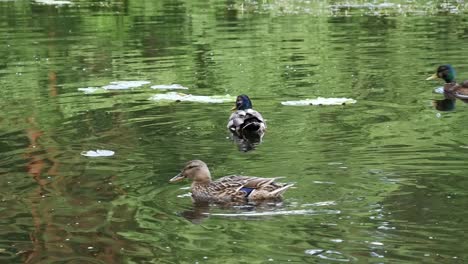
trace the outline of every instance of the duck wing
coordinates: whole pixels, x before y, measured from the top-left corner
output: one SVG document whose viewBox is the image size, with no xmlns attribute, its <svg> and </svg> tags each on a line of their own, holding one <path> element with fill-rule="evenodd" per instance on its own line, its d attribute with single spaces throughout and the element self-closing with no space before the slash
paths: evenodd
<svg viewBox="0 0 468 264">
<path fill-rule="evenodd" d="M 231 114 L 228 120 L 228 123 L 227 128 L 231 129 L 232 130 L 236 130 L 240 128 L 242 128 L 249 123 L 255 122 L 256 123 L 263 123 L 266 129 L 266 126 L 265 121 L 263 117 L 258 111 L 252 109 L 248 109 L 246 110 L 238 110 Z"/>
<path fill-rule="evenodd" d="M 245 119 L 247 114 L 246 111 L 242 110 L 237 110 L 231 114 L 228 120 L 228 123 L 227 128 L 234 131 L 241 127 L 244 122 Z"/>
<path fill-rule="evenodd" d="M 464 81 L 460 84 L 456 83 L 449 83 L 444 85 L 444 90 L 448 98 L 457 98 L 465 102 L 466 103 L 468 99 L 468 81 Z"/>
<path fill-rule="evenodd" d="M 265 123 L 265 122 L 262 116 L 258 111 L 252 109 L 248 109 L 244 112 L 246 112 L 246 116 L 245 119 L 256 119 L 260 122 Z"/>
<path fill-rule="evenodd" d="M 226 176 L 214 182 L 219 188 L 219 190 L 226 194 L 234 196 L 240 196 L 245 197 L 251 199 L 262 199 L 277 198 L 287 189 L 293 185 L 291 184 L 278 183 L 274 181 L 278 178 L 266 178 L 245 176 L 233 175 L 229 175 L 231 176 Z"/>
<path fill-rule="evenodd" d="M 464 81 L 458 85 L 458 88 L 456 89 L 454 94 L 457 98 L 465 100 L 468 99 L 468 80 L 466 80 Z"/>
</svg>

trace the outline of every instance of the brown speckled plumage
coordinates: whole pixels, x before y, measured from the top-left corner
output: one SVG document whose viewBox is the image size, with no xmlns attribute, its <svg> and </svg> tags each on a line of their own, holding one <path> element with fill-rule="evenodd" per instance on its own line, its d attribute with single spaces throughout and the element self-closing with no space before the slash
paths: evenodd
<svg viewBox="0 0 468 264">
<path fill-rule="evenodd" d="M 208 167 L 203 161 L 197 160 L 192 160 L 187 163 L 181 173 L 172 178 L 170 182 L 175 182 L 187 178 L 193 180 L 191 187 L 193 201 L 200 202 L 229 203 L 234 202 L 236 203 L 260 200 L 275 199 L 281 199 L 281 195 L 293 184 L 276 183 L 274 178 L 265 178 L 244 176 L 232 175 L 223 177 L 214 181 L 211 180 L 211 176 Z"/>
</svg>

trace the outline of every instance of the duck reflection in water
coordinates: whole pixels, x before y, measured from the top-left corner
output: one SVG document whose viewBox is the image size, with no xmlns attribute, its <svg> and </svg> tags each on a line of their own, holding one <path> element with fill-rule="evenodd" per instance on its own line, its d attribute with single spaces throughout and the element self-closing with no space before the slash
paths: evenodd
<svg viewBox="0 0 468 264">
<path fill-rule="evenodd" d="M 246 152 L 254 150 L 262 141 L 264 133 L 258 134 L 259 133 L 249 134 L 245 134 L 239 135 L 236 133 L 231 133 L 230 139 L 234 141 L 238 146 L 239 151 Z"/>
<path fill-rule="evenodd" d="M 178 214 L 194 224 L 200 224 L 206 219 L 213 215 L 212 210 L 222 210 L 222 213 L 213 213 L 217 216 L 228 217 L 237 217 L 242 216 L 249 217 L 249 213 L 259 213 L 275 211 L 283 207 L 283 202 L 279 200 L 264 200 L 262 201 L 248 202 L 241 204 L 237 203 L 236 205 L 228 204 L 214 204 L 207 202 L 193 202 L 192 208 L 183 211 Z"/>
<path fill-rule="evenodd" d="M 257 111 L 253 109 L 251 99 L 246 95 L 238 95 L 236 101 L 236 103 L 232 110 L 236 110 L 230 115 L 227 126 L 232 134 L 232 138 L 238 145 L 240 150 L 246 152 L 255 149 L 255 146 L 261 143 L 266 129 L 266 123 L 261 114 Z"/>
<path fill-rule="evenodd" d="M 446 99 L 438 100 L 433 100 L 433 105 L 437 110 L 442 111 L 453 111 L 455 108 L 455 104 L 456 100 L 455 99 L 445 98 Z"/>
<path fill-rule="evenodd" d="M 186 179 L 192 180 L 191 188 L 192 200 L 195 206 L 193 212 L 188 212 L 185 214 L 194 216 L 202 214 L 207 210 L 206 204 L 216 204 L 223 207 L 228 207 L 244 205 L 254 205 L 273 202 L 274 203 L 282 201 L 282 194 L 294 184 L 275 182 L 276 178 L 265 178 L 235 175 L 226 176 L 216 180 L 212 181 L 210 172 L 206 164 L 200 160 L 192 160 L 187 163 L 179 174 L 170 179 L 170 182 L 177 182 Z"/>
<path fill-rule="evenodd" d="M 210 205 L 209 203 L 205 202 L 199 202 L 201 203 L 193 202 L 193 207 L 187 210 L 180 212 L 179 214 L 186 219 L 195 224 L 197 224 L 201 223 L 204 219 L 209 217 Z"/>
</svg>

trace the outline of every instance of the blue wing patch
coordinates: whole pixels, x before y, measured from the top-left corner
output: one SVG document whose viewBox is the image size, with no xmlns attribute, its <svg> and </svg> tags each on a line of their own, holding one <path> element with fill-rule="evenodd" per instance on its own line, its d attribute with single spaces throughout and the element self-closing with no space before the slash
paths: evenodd
<svg viewBox="0 0 468 264">
<path fill-rule="evenodd" d="M 246 192 L 246 193 L 245 197 L 248 197 L 254 189 L 254 188 L 243 187 L 239 190 Z"/>
</svg>

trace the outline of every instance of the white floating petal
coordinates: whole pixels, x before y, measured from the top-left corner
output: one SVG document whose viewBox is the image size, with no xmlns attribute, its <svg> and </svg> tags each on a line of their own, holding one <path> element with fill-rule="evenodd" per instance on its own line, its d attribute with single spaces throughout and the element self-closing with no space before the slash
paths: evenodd
<svg viewBox="0 0 468 264">
<path fill-rule="evenodd" d="M 170 85 L 154 85 L 149 88 L 156 89 L 168 90 L 175 89 L 183 89 L 185 90 L 190 89 L 179 84 L 172 84 Z"/>
<path fill-rule="evenodd" d="M 107 157 L 112 156 L 116 153 L 114 151 L 108 150 L 101 150 L 97 149 L 99 150 L 93 150 L 85 151 L 81 152 L 81 155 L 89 157 Z"/>
<path fill-rule="evenodd" d="M 316 105 L 335 105 L 352 104 L 356 103 L 356 100 L 349 98 L 327 98 L 319 97 L 316 99 L 309 99 L 294 101 L 289 101 L 281 102 L 282 105 L 293 106 L 297 106 Z"/>
<path fill-rule="evenodd" d="M 200 96 L 188 94 L 179 93 L 175 92 L 167 92 L 169 93 L 161 94 L 157 94 L 149 98 L 149 100 L 158 101 L 186 101 L 191 102 L 214 103 L 219 103 L 230 102 L 235 100 L 235 97 L 229 96 L 231 95 L 219 96 Z"/>
<path fill-rule="evenodd" d="M 149 81 L 113 81 L 115 82 L 110 82 L 110 84 L 102 87 L 103 89 L 110 90 L 121 90 L 126 89 L 137 88 L 150 83 Z"/>
</svg>

